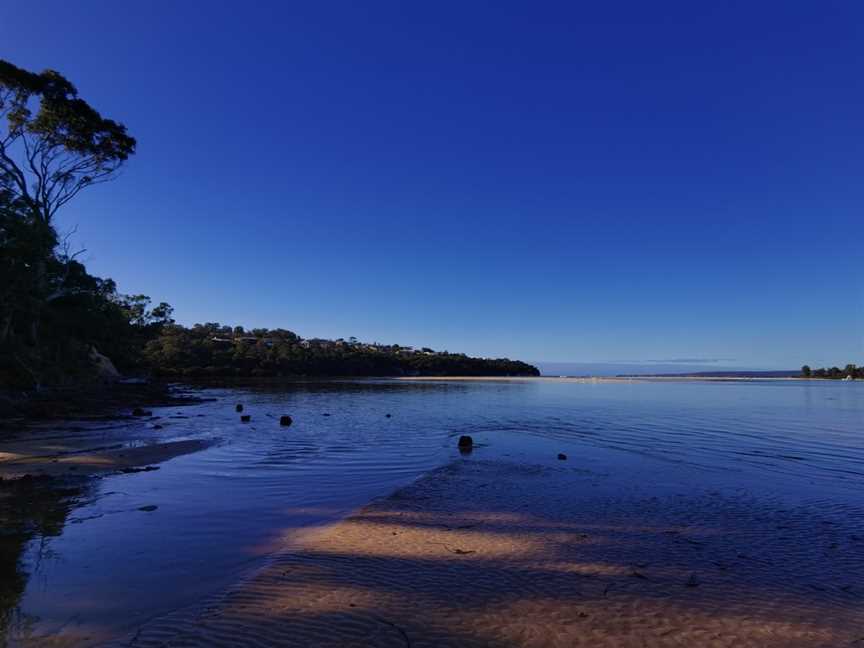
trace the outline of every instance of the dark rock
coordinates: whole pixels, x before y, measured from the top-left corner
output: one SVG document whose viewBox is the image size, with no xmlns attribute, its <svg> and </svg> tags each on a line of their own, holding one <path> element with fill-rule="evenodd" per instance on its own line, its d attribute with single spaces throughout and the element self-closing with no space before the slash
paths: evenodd
<svg viewBox="0 0 864 648">
<path fill-rule="evenodd" d="M 563 453 L 559 453 L 557 456 L 558 460 L 567 460 L 567 455 Z"/>
<path fill-rule="evenodd" d="M 330 415 L 330 413 L 323 413 L 322 415 L 326 417 L 329 417 Z"/>
<path fill-rule="evenodd" d="M 138 508 L 139 511 L 147 512 L 151 512 L 157 510 L 159 506 L 155 505 L 147 505 Z"/>
<path fill-rule="evenodd" d="M 292 418 L 288 415 L 284 415 L 280 417 L 280 425 L 283 426 L 290 426 L 293 422 Z"/>
<path fill-rule="evenodd" d="M 241 422 L 246 423 L 250 422 L 251 420 L 251 415 L 242 415 L 240 418 Z"/>
<path fill-rule="evenodd" d="M 243 411 L 244 407 L 242 404 L 237 404 L 235 407 L 235 411 L 239 413 Z"/>
<path fill-rule="evenodd" d="M 388 413 L 384 416 L 387 418 L 391 418 L 393 416 L 389 413 Z"/>
<path fill-rule="evenodd" d="M 152 416 L 152 412 L 143 409 L 139 407 L 137 407 L 132 410 L 132 416 L 139 417 Z"/>
<path fill-rule="evenodd" d="M 466 435 L 461 435 L 458 441 L 458 448 L 473 448 L 473 437 Z"/>
<path fill-rule="evenodd" d="M 159 424 L 155 424 L 153 427 L 155 428 L 153 429 L 163 429 L 163 425 Z"/>
</svg>

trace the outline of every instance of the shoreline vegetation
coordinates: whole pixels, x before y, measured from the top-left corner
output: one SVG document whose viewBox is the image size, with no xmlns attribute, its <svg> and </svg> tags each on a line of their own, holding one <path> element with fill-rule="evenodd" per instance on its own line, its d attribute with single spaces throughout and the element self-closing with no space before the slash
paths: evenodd
<svg viewBox="0 0 864 648">
<path fill-rule="evenodd" d="M 836 366 L 828 368 L 819 368 L 814 370 L 807 365 L 802 366 L 800 375 L 804 378 L 819 378 L 839 380 L 849 380 L 864 379 L 864 367 L 849 363 L 842 369 Z"/>
<path fill-rule="evenodd" d="M 538 368 L 524 362 L 502 358 L 495 359 L 471 357 L 464 354 L 433 350 L 428 347 L 417 348 L 395 344 L 365 343 L 354 338 L 333 340 L 321 339 L 304 339 L 290 331 L 282 329 L 257 329 L 247 332 L 241 327 L 232 328 L 215 323 L 209 323 L 188 328 L 172 324 L 163 327 L 159 335 L 144 347 L 144 357 L 147 365 L 156 376 L 175 379 L 189 378 L 324 377 L 380 377 L 453 375 L 466 376 L 540 376 Z"/>
</svg>

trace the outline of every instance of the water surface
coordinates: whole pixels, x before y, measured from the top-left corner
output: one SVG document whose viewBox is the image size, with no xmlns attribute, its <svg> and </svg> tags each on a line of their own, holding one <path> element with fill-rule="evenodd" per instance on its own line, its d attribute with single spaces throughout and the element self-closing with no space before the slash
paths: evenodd
<svg viewBox="0 0 864 648">
<path fill-rule="evenodd" d="M 331 521 L 447 462 L 464 459 L 455 448 L 455 436 L 470 434 L 478 445 L 469 458 L 503 458 L 556 464 L 559 451 L 568 454 L 567 466 L 607 473 L 631 487 L 712 488 L 746 489 L 756 495 L 781 493 L 799 501 L 842 501 L 847 505 L 864 505 L 864 384 L 823 381 L 677 382 L 589 382 L 528 380 L 520 381 L 373 381 L 306 383 L 269 387 L 207 390 L 216 401 L 155 411 L 164 427 L 108 427 L 87 432 L 111 443 L 128 438 L 150 441 L 218 436 L 223 442 L 200 453 L 175 458 L 153 472 L 112 476 L 95 482 L 68 514 L 57 536 L 37 538 L 28 544 L 20 564 L 27 586 L 16 602 L 9 638 L 13 644 L 58 632 L 99 640 L 127 632 L 146 620 L 190 604 L 260 567 L 275 550 L 290 545 L 294 530 Z M 253 421 L 243 425 L 233 407 L 242 402 Z M 280 427 L 278 417 L 289 413 L 295 421 L 290 428 Z"/>
</svg>

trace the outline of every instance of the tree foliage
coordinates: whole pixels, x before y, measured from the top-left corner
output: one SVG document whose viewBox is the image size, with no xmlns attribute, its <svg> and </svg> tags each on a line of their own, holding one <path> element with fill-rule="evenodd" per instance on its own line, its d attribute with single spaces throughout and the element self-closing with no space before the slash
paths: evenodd
<svg viewBox="0 0 864 648">
<path fill-rule="evenodd" d="M 134 151 L 136 141 L 126 134 L 125 126 L 104 118 L 77 95 L 75 87 L 57 72 L 30 73 L 0 59 L 0 384 L 30 387 L 77 380 L 89 373 L 92 347 L 109 354 L 120 366 L 132 366 L 140 359 L 143 337 L 154 333 L 151 323 L 170 320 L 170 312 L 161 305 L 148 314 L 146 302 L 118 295 L 113 281 L 90 276 L 58 234 L 53 222 L 56 211 L 87 186 L 110 180 Z"/>
<path fill-rule="evenodd" d="M 76 88 L 57 71 L 47 70 L 37 74 L 19 68 L 0 58 L 0 171 L 14 196 L 32 217 L 46 225 L 50 225 L 56 212 L 86 187 L 112 179 L 123 164 L 135 151 L 136 140 L 127 134 L 125 126 L 102 116 L 78 95 Z"/>
<path fill-rule="evenodd" d="M 842 369 L 836 366 L 828 368 L 820 368 L 813 370 L 808 366 L 804 365 L 801 372 L 802 377 L 809 377 L 831 379 L 846 379 L 847 377 L 853 379 L 864 379 L 864 366 L 859 367 L 855 364 L 848 364 Z"/>
<path fill-rule="evenodd" d="M 243 377 L 450 375 L 465 376 L 540 375 L 535 367 L 522 362 L 505 359 L 487 359 L 446 352 L 435 352 L 427 347 L 419 351 L 397 345 L 364 344 L 353 338 L 347 340 L 301 339 L 296 333 L 283 329 L 255 329 L 247 334 L 242 326 L 233 328 L 215 323 L 206 323 L 187 328 L 177 325 L 165 326 L 160 335 L 147 344 L 145 354 L 148 364 L 155 373 L 162 376 L 188 378 Z"/>
</svg>

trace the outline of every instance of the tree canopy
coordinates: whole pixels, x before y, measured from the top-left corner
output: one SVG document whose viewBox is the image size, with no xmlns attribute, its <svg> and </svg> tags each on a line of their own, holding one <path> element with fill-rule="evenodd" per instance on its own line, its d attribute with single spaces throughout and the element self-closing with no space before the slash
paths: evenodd
<svg viewBox="0 0 864 648">
<path fill-rule="evenodd" d="M 93 347 L 112 353 L 118 365 L 133 366 L 144 342 L 136 342 L 149 323 L 140 321 L 142 305 L 118 294 L 113 281 L 91 276 L 59 236 L 53 222 L 56 212 L 86 187 L 111 179 L 135 150 L 135 140 L 126 133 L 125 127 L 102 116 L 79 96 L 75 87 L 58 72 L 31 73 L 0 59 L 0 385 L 38 386 L 63 380 L 75 381 L 87 372 Z M 166 315 L 170 319 L 170 311 L 160 310 L 155 316 Z"/>
<path fill-rule="evenodd" d="M 844 379 L 848 378 L 855 379 L 864 379 L 864 366 L 860 366 L 851 363 L 846 365 L 843 369 L 836 366 L 815 369 L 811 369 L 808 365 L 804 365 L 801 370 L 801 376 L 809 378 Z"/>
<path fill-rule="evenodd" d="M 394 344 L 361 343 L 354 338 L 347 340 L 303 339 L 295 333 L 284 329 L 255 329 L 248 332 L 242 327 L 232 327 L 208 322 L 188 328 L 177 325 L 164 325 L 159 335 L 147 343 L 144 354 L 149 368 L 158 375 L 177 378 L 285 377 L 308 376 L 527 376 L 540 375 L 536 368 L 523 362 L 506 359 L 475 358 L 463 354 L 435 351 L 425 346 L 419 350 Z"/>
<path fill-rule="evenodd" d="M 135 152 L 136 140 L 127 134 L 125 126 L 102 116 L 78 95 L 77 89 L 64 77 L 53 69 L 33 74 L 0 58 L 0 170 L 9 189 L 34 218 L 50 225 L 57 211 L 85 187 L 112 179 L 123 164 Z"/>
</svg>

